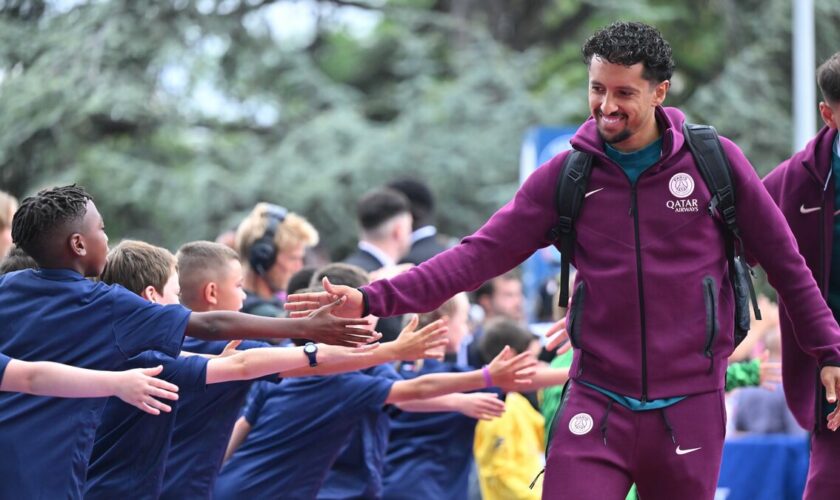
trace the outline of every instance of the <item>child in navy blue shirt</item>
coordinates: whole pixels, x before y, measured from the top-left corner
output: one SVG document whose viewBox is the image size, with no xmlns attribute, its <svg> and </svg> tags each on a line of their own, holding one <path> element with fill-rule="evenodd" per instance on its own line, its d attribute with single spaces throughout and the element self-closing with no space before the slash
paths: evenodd
<svg viewBox="0 0 840 500">
<path fill-rule="evenodd" d="M 149 418 L 123 403 L 112 398 L 106 405 L 91 456 L 85 488 L 85 499 L 130 497 L 135 498 L 157 498 L 160 493 L 164 467 L 177 410 L 164 418 Z M 309 361 L 301 349 L 272 348 L 256 352 L 238 352 L 231 349 L 227 356 L 211 359 L 201 356 L 180 357 L 173 360 L 153 351 L 148 351 L 132 358 L 131 362 L 141 367 L 161 362 L 164 367 L 164 378 L 179 385 L 182 398 L 205 392 L 206 385 L 271 375 L 275 379 L 278 372 L 307 365 Z M 111 250 L 101 279 L 104 283 L 121 285 L 152 302 L 163 304 L 177 304 L 180 291 L 175 258 L 168 250 L 138 241 L 126 240 Z M 346 348 L 321 345 L 318 352 L 319 362 L 327 365 L 365 355 Z M 206 412 L 204 417 L 213 420 L 212 412 Z"/>
<path fill-rule="evenodd" d="M 178 398 L 178 386 L 156 378 L 164 368 L 160 365 L 150 368 L 128 370 L 119 372 L 91 370 L 50 362 L 30 362 L 12 359 L 0 352 L 0 391 L 24 393 L 34 395 L 73 398 L 97 398 L 114 396 L 143 411 L 153 415 L 159 415 L 161 411 L 167 412 L 171 411 L 171 407 L 154 399 L 156 398 L 174 400 Z"/>
<path fill-rule="evenodd" d="M 375 418 L 365 418 L 360 421 L 333 464 L 317 496 L 321 500 L 379 499 L 382 494 L 382 478 L 389 435 L 390 421 L 387 410 L 392 406 L 382 407 Z M 504 404 L 494 393 L 478 392 L 469 394 L 455 393 L 425 400 L 407 401 L 398 405 L 401 410 L 415 412 L 459 412 L 474 418 L 492 418 L 500 415 L 504 410 Z M 463 293 L 448 301 L 437 310 L 435 320 L 426 315 L 421 322 L 425 325 L 440 318 L 446 322 L 448 343 L 458 345 L 468 330 L 466 322 L 468 302 Z M 312 281 L 317 283 L 326 276 L 332 283 L 356 287 L 366 285 L 367 279 L 347 279 L 347 272 L 341 272 L 343 264 L 335 264 L 317 272 Z M 403 380 L 390 363 L 367 369 L 362 372 L 375 377 L 382 377 L 393 380 Z M 442 345 L 440 355 L 444 355 Z"/>
<path fill-rule="evenodd" d="M 22 202 L 13 219 L 12 236 L 15 244 L 36 260 L 40 269 L 12 272 L 0 278 L 0 351 L 11 357 L 28 361 L 53 361 L 80 367 L 103 370 L 117 370 L 129 367 L 128 359 L 147 350 L 155 350 L 173 357 L 178 355 L 185 332 L 198 337 L 216 338 L 289 336 L 300 331 L 311 331 L 316 339 L 355 343 L 359 333 L 352 325 L 323 311 L 318 319 L 294 323 L 287 320 L 248 317 L 234 313 L 194 314 L 179 305 L 162 306 L 151 303 L 121 287 L 91 282 L 85 276 L 98 276 L 103 270 L 108 249 L 104 224 L 90 196 L 80 187 L 68 186 L 42 191 Z M 1 393 L 0 398 L 0 469 L 3 473 L 0 489 L 1 498 L 80 498 L 95 430 L 106 399 L 67 399 L 47 398 L 14 393 Z"/>
<path fill-rule="evenodd" d="M 184 394 L 180 401 L 170 453 L 167 461 L 162 499 L 207 498 L 211 496 L 231 433 L 250 386 L 249 382 L 232 382 L 212 387 L 203 393 Z M 195 242 L 184 245 L 178 252 L 178 260 L 182 302 L 195 311 L 222 310 L 234 310 L 242 307 L 242 269 L 236 253 L 221 245 L 205 242 Z M 354 370 L 406 355 L 413 359 L 427 355 L 440 345 L 442 333 L 434 333 L 437 325 L 428 331 L 404 338 L 399 342 L 385 343 L 365 358 L 364 364 L 322 365 L 283 372 L 282 376 L 300 376 Z M 212 343 L 187 337 L 184 347 L 194 352 L 217 353 L 223 346 L 219 343 Z"/>
<path fill-rule="evenodd" d="M 184 498 L 196 499 L 207 498 L 211 495 L 231 432 L 253 381 L 241 380 L 214 385 L 203 390 L 186 393 L 180 399 L 161 491 L 161 498 L 179 499 Z M 243 289 L 243 273 L 238 254 L 228 247 L 217 243 L 198 241 L 185 244 L 178 250 L 177 259 L 181 303 L 195 312 L 216 311 L 237 311 L 241 309 L 245 295 Z M 220 354 L 225 348 L 225 342 L 203 340 L 186 336 L 183 349 L 191 352 L 212 355 Z M 266 342 L 244 341 L 237 347 L 242 350 L 272 346 Z M 277 375 L 265 379 L 270 382 L 279 382 Z"/>
<path fill-rule="evenodd" d="M 230 458 L 223 468 L 216 485 L 214 498 L 315 498 L 327 473 L 344 445 L 360 424 L 375 426 L 385 405 L 430 398 L 455 392 L 479 389 L 491 384 L 508 385 L 530 373 L 535 362 L 522 356 L 513 358 L 508 350 L 483 369 L 467 373 L 435 375 L 407 381 L 357 371 L 328 377 L 310 377 L 284 380 L 281 384 L 272 385 L 260 383 L 254 387 L 243 417 L 237 423 L 228 452 Z M 416 317 L 399 336 L 410 334 L 417 325 Z"/>
<path fill-rule="evenodd" d="M 475 416 L 452 412 L 448 413 L 422 414 L 396 410 L 392 415 L 382 498 L 395 500 L 426 499 L 430 498 L 460 500 L 468 496 L 468 478 L 473 462 L 473 444 L 477 420 Z M 509 328 L 499 328 L 490 323 L 480 343 L 481 358 L 490 360 L 505 348 L 536 360 L 539 344 L 534 337 L 522 327 L 513 325 L 514 334 L 508 334 Z M 401 363 L 398 374 L 407 379 L 440 373 L 459 373 L 472 368 L 454 363 L 462 336 L 451 335 L 444 361 L 426 360 L 416 363 Z M 568 371 L 544 367 L 537 370 L 528 383 L 506 387 L 510 391 L 531 391 L 548 386 L 565 383 L 568 377 Z M 456 312 L 450 314 L 462 327 L 450 327 L 450 331 L 466 331 L 467 300 L 457 302 Z M 440 309 L 421 316 L 421 323 L 437 319 L 443 313 Z"/>
</svg>

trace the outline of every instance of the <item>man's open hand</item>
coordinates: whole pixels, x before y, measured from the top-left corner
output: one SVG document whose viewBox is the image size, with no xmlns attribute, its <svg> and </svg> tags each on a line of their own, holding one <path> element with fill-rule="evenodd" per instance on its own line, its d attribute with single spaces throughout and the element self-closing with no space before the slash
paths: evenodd
<svg viewBox="0 0 840 500">
<path fill-rule="evenodd" d="M 330 304 L 336 304 L 331 311 L 335 316 L 347 318 L 360 318 L 363 311 L 363 297 L 361 292 L 357 289 L 341 285 L 332 285 L 326 277 L 323 280 L 324 291 L 289 295 L 284 308 L 290 312 L 289 317 L 294 318 L 304 318 L 319 309 Z M 344 298 L 344 302 L 336 303 L 337 300 Z"/>
<path fill-rule="evenodd" d="M 309 339 L 320 343 L 353 347 L 363 344 L 377 341 L 382 336 L 378 333 L 360 328 L 369 325 L 368 320 L 363 318 L 351 319 L 339 317 L 333 314 L 338 309 L 343 306 L 346 301 L 346 297 L 340 297 L 339 299 L 311 311 L 306 315 L 307 323 L 305 331 L 301 331 L 301 337 Z"/>
</svg>

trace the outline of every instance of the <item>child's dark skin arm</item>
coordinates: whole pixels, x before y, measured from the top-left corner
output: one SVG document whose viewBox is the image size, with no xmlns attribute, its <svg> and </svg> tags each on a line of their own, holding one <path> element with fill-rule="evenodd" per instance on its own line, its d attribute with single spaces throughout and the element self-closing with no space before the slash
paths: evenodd
<svg viewBox="0 0 840 500">
<path fill-rule="evenodd" d="M 380 334 L 355 327 L 367 324 L 367 320 L 339 318 L 329 313 L 337 305 L 338 301 L 314 312 L 306 318 L 294 319 L 264 317 L 228 311 L 194 312 L 190 316 L 185 334 L 192 337 L 208 340 L 294 338 L 304 338 L 315 342 L 336 345 L 353 346 L 377 340 Z"/>
</svg>

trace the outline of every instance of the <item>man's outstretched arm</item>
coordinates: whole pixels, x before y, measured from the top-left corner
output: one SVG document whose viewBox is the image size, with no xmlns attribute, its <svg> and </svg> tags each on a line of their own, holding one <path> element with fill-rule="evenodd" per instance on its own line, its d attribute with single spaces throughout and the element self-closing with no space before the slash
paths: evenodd
<svg viewBox="0 0 840 500">
<path fill-rule="evenodd" d="M 289 318 L 272 318 L 227 311 L 220 311 L 191 313 L 185 334 L 200 339 L 213 340 L 302 338 L 325 344 L 339 345 L 352 347 L 377 340 L 381 335 L 358 328 L 368 324 L 366 320 L 356 319 L 340 318 L 330 313 L 337 307 L 344 303 L 343 298 L 307 313 L 305 317 Z"/>
</svg>

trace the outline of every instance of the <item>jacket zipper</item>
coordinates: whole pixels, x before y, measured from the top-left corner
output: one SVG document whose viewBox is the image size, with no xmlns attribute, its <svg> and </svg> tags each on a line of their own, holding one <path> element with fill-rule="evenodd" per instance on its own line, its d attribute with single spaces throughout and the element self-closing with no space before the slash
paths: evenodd
<svg viewBox="0 0 840 500">
<path fill-rule="evenodd" d="M 640 311 L 641 344 L 642 366 L 642 384 L 641 403 L 647 402 L 648 392 L 647 367 L 646 330 L 646 325 L 642 271 L 641 252 L 638 209 L 637 194 L 637 182 L 632 184 L 631 192 L 632 196 L 631 212 L 634 220 L 634 227 L 635 243 L 638 296 Z"/>
<path fill-rule="evenodd" d="M 582 320 L 580 316 L 582 312 L 585 294 L 585 284 L 580 281 L 574 292 L 570 314 L 570 323 L 568 327 L 568 333 L 570 342 L 575 349 L 580 349 L 580 323 Z M 583 350 L 580 351 L 581 356 L 579 360 L 576 376 L 581 376 L 583 369 L 583 362 L 585 354 Z"/>
<path fill-rule="evenodd" d="M 819 259 L 819 280 L 818 284 L 820 291 L 824 298 L 826 297 L 828 288 L 825 270 L 826 244 L 826 239 L 825 228 L 827 221 L 826 198 L 826 194 L 828 187 L 828 182 L 831 178 L 830 172 L 823 189 L 821 206 L 823 207 L 820 219 L 819 238 L 819 246 L 820 250 Z M 822 407 L 823 403 L 822 390 L 816 390 L 815 413 L 815 419 L 816 431 L 820 432 L 822 428 L 820 424 L 823 420 L 822 413 Z M 816 375 L 818 389 L 822 386 L 819 368 Z"/>
</svg>

